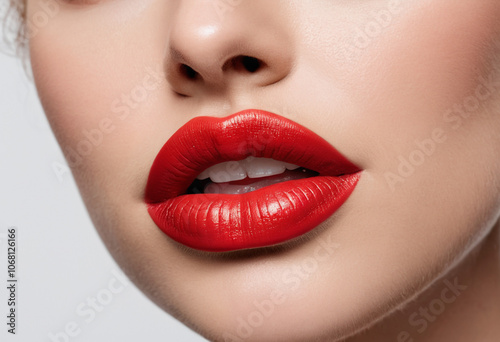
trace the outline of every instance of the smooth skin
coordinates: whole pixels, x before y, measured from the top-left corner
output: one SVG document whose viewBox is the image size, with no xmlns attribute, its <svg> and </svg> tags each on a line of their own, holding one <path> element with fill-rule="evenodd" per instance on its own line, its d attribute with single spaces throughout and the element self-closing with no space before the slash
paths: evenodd
<svg viewBox="0 0 500 342">
<path fill-rule="evenodd" d="M 29 48 L 35 82 L 47 117 L 69 163 L 92 220 L 110 252 L 134 283 L 163 309 L 213 341 L 420 341 L 491 342 L 500 340 L 500 263 L 499 240 L 500 184 L 500 2 L 496 0 L 375 0 L 371 1 L 291 0 L 145 0 L 139 1 L 27 0 L 27 17 L 31 30 Z M 364 170 L 356 190 L 340 210 L 306 236 L 274 248 L 229 254 L 214 254 L 190 250 L 173 242 L 157 228 L 149 216 L 144 203 L 144 191 L 150 167 L 159 149 L 178 128 L 194 117 L 204 115 L 223 117 L 247 108 L 265 109 L 280 114 L 313 130 Z M 250 72 L 240 60 L 245 55 L 260 60 L 260 68 Z M 32 19 L 43 12 L 52 14 L 46 23 Z"/>
</svg>

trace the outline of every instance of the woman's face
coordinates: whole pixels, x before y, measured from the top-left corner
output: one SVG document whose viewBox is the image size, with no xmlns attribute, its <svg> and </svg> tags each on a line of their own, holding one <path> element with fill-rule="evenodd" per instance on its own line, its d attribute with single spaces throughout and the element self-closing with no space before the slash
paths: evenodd
<svg viewBox="0 0 500 342">
<path fill-rule="evenodd" d="M 36 85 L 46 114 L 70 165 L 90 215 L 107 247 L 132 280 L 157 304 L 199 332 L 215 340 L 294 341 L 345 338 L 390 313 L 452 266 L 495 225 L 500 209 L 500 65 L 497 60 L 500 44 L 500 1 L 492 0 L 269 1 L 265 0 L 148 0 L 138 1 L 28 0 L 27 16 L 30 32 L 30 53 Z M 145 205 L 145 190 L 151 166 L 161 147 L 179 128 L 197 116 L 225 117 L 246 109 L 263 109 L 298 123 L 323 138 L 363 171 L 353 192 L 340 209 L 308 233 L 278 246 L 224 253 L 195 250 L 173 241 L 156 226 Z M 250 56 L 261 63 L 254 71 L 242 62 L 241 56 Z"/>
</svg>

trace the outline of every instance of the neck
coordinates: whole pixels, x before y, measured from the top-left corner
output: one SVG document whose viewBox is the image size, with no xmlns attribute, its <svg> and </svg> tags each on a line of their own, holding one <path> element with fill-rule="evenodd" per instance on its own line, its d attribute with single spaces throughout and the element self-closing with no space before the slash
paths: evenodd
<svg viewBox="0 0 500 342">
<path fill-rule="evenodd" d="M 381 341 L 386 342 L 435 342 L 450 341 L 459 342 L 482 341 L 500 341 L 500 220 L 487 237 L 459 264 L 451 271 L 407 306 L 393 314 L 372 328 L 357 337 L 347 340 L 351 342 Z"/>
</svg>

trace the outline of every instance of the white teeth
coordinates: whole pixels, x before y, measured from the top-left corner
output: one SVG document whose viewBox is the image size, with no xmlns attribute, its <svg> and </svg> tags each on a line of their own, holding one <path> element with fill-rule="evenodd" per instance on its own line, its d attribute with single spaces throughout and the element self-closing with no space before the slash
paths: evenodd
<svg viewBox="0 0 500 342">
<path fill-rule="evenodd" d="M 208 174 L 211 180 L 216 183 L 220 183 L 234 181 L 244 179 L 247 175 L 245 171 L 237 161 L 229 161 L 225 162 L 215 165 L 208 169 Z"/>
<path fill-rule="evenodd" d="M 286 169 L 290 170 L 294 170 L 300 167 L 301 166 L 289 163 L 285 163 Z"/>
<path fill-rule="evenodd" d="M 252 178 L 258 178 L 276 175 L 283 173 L 286 169 L 291 170 L 299 168 L 300 166 L 279 161 L 269 158 L 257 158 L 252 156 L 240 161 L 230 161 L 217 164 L 210 167 L 202 172 L 197 178 L 201 180 L 209 178 L 215 183 L 221 183 L 239 180 L 243 179 L 247 177 Z"/>
<path fill-rule="evenodd" d="M 294 174 L 284 174 L 275 178 L 266 178 L 258 180 L 251 184 L 245 185 L 235 185 L 228 183 L 221 184 L 213 183 L 208 183 L 204 189 L 204 193 L 223 194 L 242 194 L 260 189 L 261 188 L 281 182 L 305 178 L 308 176 L 303 173 L 296 173 Z"/>
<path fill-rule="evenodd" d="M 285 163 L 277 161 L 273 159 L 265 158 L 254 158 L 251 163 L 246 164 L 246 168 L 247 174 L 249 178 L 257 178 L 266 177 L 283 173 L 286 168 Z"/>
</svg>

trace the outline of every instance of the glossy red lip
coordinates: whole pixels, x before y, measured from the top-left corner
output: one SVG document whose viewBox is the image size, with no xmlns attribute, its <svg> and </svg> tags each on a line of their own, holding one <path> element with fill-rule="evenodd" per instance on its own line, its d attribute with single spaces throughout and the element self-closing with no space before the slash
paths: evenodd
<svg viewBox="0 0 500 342">
<path fill-rule="evenodd" d="M 196 117 L 185 124 L 167 141 L 158 154 L 150 171 L 145 198 L 150 216 L 161 230 L 173 239 L 187 246 L 204 251 L 228 251 L 269 246 L 290 240 L 309 231 L 332 215 L 352 193 L 360 177 L 360 169 L 344 157 L 324 139 L 301 125 L 278 115 L 259 110 L 246 110 L 224 118 L 206 117 Z M 244 159 L 249 156 L 270 158 L 298 165 L 317 172 L 319 176 L 277 183 L 245 194 L 185 194 L 187 189 L 200 173 L 210 166 L 226 161 Z"/>
</svg>

